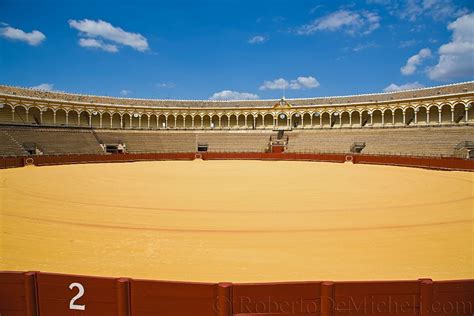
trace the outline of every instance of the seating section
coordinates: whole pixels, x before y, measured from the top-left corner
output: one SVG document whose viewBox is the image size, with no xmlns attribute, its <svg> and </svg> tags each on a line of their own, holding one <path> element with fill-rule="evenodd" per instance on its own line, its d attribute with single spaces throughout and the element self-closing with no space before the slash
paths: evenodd
<svg viewBox="0 0 474 316">
<path fill-rule="evenodd" d="M 0 155 L 28 155 L 22 145 L 34 143 L 43 154 L 77 154 L 81 153 L 104 154 L 101 144 L 126 144 L 126 152 L 135 153 L 178 152 L 196 152 L 198 145 L 208 145 L 208 152 L 263 152 L 268 148 L 270 137 L 276 133 L 272 131 L 211 131 L 207 132 L 187 131 L 98 130 L 71 128 L 57 128 L 14 126 L 0 126 Z M 364 142 L 366 147 L 362 150 L 362 154 L 379 154 L 429 156 L 455 156 L 455 146 L 461 142 L 469 141 L 474 142 L 474 126 L 454 126 L 449 127 L 348 129 L 316 130 L 298 130 L 285 132 L 284 137 L 289 139 L 286 152 L 349 153 L 352 145 L 359 142 Z"/>
<path fill-rule="evenodd" d="M 21 145 L 16 142 L 8 133 L 2 130 L 0 130 L 0 156 L 23 156 L 27 154 L 26 152 Z"/>
<path fill-rule="evenodd" d="M 268 146 L 271 132 L 214 132 L 210 133 L 201 133 L 197 134 L 197 140 L 199 144 L 208 144 L 208 152 L 264 152 Z"/>
<path fill-rule="evenodd" d="M 104 153 L 93 133 L 90 129 L 52 128 L 18 127 L 1 127 L 0 131 L 9 135 L 19 144 L 30 143 L 36 143 L 37 147 L 45 154 L 97 154 Z"/>
<path fill-rule="evenodd" d="M 382 129 L 356 129 L 297 131 L 290 132 L 288 148 L 287 152 L 323 152 L 327 153 L 332 152 L 345 153 L 349 152 L 352 144 L 356 142 L 365 142 L 366 146 L 361 153 L 370 154 L 396 154 L 430 156 L 438 156 L 443 155 L 452 156 L 454 153 L 454 147 L 462 141 L 467 141 L 474 140 L 474 127 L 433 127 L 431 128 L 412 128 Z"/>
<path fill-rule="evenodd" d="M 98 138 L 105 144 L 115 144 L 122 143 L 126 145 L 127 152 L 136 153 L 175 152 L 192 152 L 196 151 L 196 136 L 194 133 L 178 132 L 170 132 L 166 131 L 162 132 L 152 131 L 96 131 Z"/>
</svg>

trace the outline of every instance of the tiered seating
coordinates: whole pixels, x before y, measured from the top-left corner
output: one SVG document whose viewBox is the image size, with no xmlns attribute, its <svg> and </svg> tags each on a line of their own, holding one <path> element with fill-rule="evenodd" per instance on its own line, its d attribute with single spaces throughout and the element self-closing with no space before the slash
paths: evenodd
<svg viewBox="0 0 474 316">
<path fill-rule="evenodd" d="M 197 139 L 199 144 L 208 144 L 208 152 L 264 152 L 268 146 L 271 132 L 212 132 L 210 133 L 201 133 L 197 134 Z"/>
<path fill-rule="evenodd" d="M 98 138 L 105 144 L 115 144 L 122 143 L 126 145 L 127 152 L 136 153 L 145 152 L 149 153 L 158 152 L 192 152 L 196 151 L 196 136 L 194 133 L 182 132 L 133 131 L 118 131 L 96 131 Z"/>
<path fill-rule="evenodd" d="M 356 142 L 365 142 L 366 146 L 361 153 L 376 154 L 394 154 L 417 155 L 435 156 L 446 155 L 451 156 L 454 152 L 454 148 L 459 142 L 464 141 L 474 140 L 474 129 L 471 127 L 452 127 L 438 128 L 434 127 L 432 128 L 411 128 L 389 129 L 368 129 L 334 130 L 296 131 L 290 133 L 290 139 L 288 147 L 288 152 L 338 152 L 345 153 L 349 152 L 352 144 Z"/>
<path fill-rule="evenodd" d="M 91 130 L 83 129 L 53 128 L 16 127 L 1 127 L 0 130 L 1 130 L 7 133 L 20 144 L 27 143 L 35 143 L 44 154 L 96 154 L 103 153 L 103 151 L 93 134 Z"/>
<path fill-rule="evenodd" d="M 25 150 L 23 149 L 21 145 L 14 141 L 8 133 L 2 130 L 0 130 L 0 156 L 23 156 L 27 154 Z"/>
</svg>

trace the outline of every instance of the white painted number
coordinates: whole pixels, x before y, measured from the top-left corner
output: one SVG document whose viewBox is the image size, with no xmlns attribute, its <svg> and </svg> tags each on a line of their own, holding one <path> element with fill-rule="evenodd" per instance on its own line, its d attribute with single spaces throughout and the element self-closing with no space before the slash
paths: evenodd
<svg viewBox="0 0 474 316">
<path fill-rule="evenodd" d="M 72 298 L 70 302 L 69 307 L 72 310 L 85 310 L 85 305 L 79 305 L 75 304 L 76 300 L 80 299 L 84 294 L 84 288 L 82 284 L 78 283 L 72 283 L 69 285 L 69 289 L 77 288 L 78 290 L 78 294 Z"/>
</svg>

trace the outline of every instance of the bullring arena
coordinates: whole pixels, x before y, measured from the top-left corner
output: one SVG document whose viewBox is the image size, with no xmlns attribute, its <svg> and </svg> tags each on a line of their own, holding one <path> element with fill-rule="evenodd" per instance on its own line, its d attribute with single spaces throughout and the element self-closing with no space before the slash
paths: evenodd
<svg viewBox="0 0 474 316">
<path fill-rule="evenodd" d="M 474 185 L 474 82 L 453 85 L 389 93 L 325 98 L 248 101 L 189 101 L 125 99 L 71 94 L 0 86 L 0 107 L 1 229 L 0 315 L 255 315 L 473 315 L 474 306 Z"/>
</svg>

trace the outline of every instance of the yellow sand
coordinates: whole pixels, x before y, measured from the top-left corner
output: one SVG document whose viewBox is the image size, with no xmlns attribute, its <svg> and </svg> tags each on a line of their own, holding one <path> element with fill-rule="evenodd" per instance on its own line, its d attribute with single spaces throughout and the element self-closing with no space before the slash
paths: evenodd
<svg viewBox="0 0 474 316">
<path fill-rule="evenodd" d="M 439 279 L 474 278 L 473 246 L 474 208 L 474 173 L 433 171 L 409 168 L 302 162 L 219 161 L 196 161 L 192 162 L 155 162 L 32 167 L 0 171 L 0 270 L 34 270 L 81 274 L 174 280 L 209 281 L 355 280 L 432 278 Z"/>
</svg>

